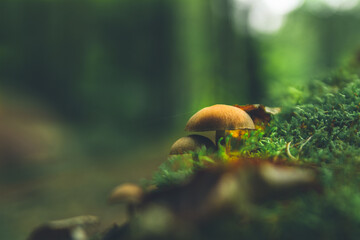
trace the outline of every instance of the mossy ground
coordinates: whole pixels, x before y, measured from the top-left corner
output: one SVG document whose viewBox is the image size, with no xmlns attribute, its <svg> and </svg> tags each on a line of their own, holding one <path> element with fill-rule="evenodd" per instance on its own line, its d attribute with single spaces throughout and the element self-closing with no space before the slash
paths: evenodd
<svg viewBox="0 0 360 240">
<path fill-rule="evenodd" d="M 274 116 L 265 129 L 257 130 L 243 136 L 241 148 L 233 149 L 231 157 L 223 147 L 216 153 L 208 153 L 203 149 L 198 154 L 202 164 L 194 163 L 199 167 L 205 167 L 213 161 L 228 161 L 232 157 L 248 156 L 272 160 L 283 159 L 292 165 L 312 166 L 319 174 L 319 178 L 323 189 L 322 193 L 309 193 L 300 195 L 285 202 L 271 202 L 267 204 L 261 205 L 246 213 L 247 217 L 229 216 L 215 222 L 216 227 L 206 227 L 206 235 L 214 237 L 225 234 L 227 238 L 257 239 L 360 239 L 360 136 L 360 77 L 351 71 L 340 70 L 327 79 L 314 81 L 308 86 L 304 87 L 290 103 L 287 96 L 280 114 Z M 194 166 L 190 168 L 186 161 L 192 163 L 191 156 L 186 160 L 179 156 L 169 158 L 154 175 L 152 183 L 160 187 L 177 184 L 187 179 L 194 171 Z M 208 156 L 217 156 L 214 159 Z"/>
</svg>

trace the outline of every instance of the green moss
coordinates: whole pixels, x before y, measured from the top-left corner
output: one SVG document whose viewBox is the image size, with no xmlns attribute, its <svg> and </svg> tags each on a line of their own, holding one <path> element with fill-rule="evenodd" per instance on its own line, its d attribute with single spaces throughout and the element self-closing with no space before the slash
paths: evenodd
<svg viewBox="0 0 360 240">
<path fill-rule="evenodd" d="M 290 149 L 291 154 L 300 158 L 299 163 L 331 164 L 344 164 L 357 165 L 360 161 L 360 134 L 358 130 L 360 126 L 360 80 L 357 76 L 348 74 L 346 72 L 334 74 L 334 77 L 328 78 L 321 81 L 315 81 L 303 92 L 300 104 L 284 107 L 281 113 L 275 116 L 265 130 L 259 130 L 253 131 L 243 137 L 241 148 L 238 151 L 240 156 L 246 156 L 264 158 L 275 157 L 290 158 L 286 151 L 286 144 L 291 142 Z M 192 169 L 185 165 L 180 164 L 180 168 L 173 170 L 172 166 L 181 163 L 184 159 L 180 156 L 174 156 L 162 165 L 154 177 L 154 183 L 158 185 L 170 185 L 174 183 L 183 180 L 192 173 Z M 219 148 L 216 159 L 225 159 L 227 155 L 224 148 Z M 199 152 L 199 156 L 207 156 L 208 154 L 204 149 Z M 196 167 L 202 167 L 199 163 Z M 190 158 L 188 161 L 193 162 Z"/>
<path fill-rule="evenodd" d="M 180 155 L 176 155 L 171 157 L 159 167 L 159 169 L 153 176 L 152 181 L 151 179 L 151 184 L 153 184 L 160 188 L 165 187 L 171 186 L 178 185 L 184 182 L 187 178 L 193 174 L 193 168 L 191 167 L 186 166 L 183 164 L 181 164 L 184 159 Z M 175 169 L 172 167 L 179 162 L 179 168 Z M 187 160 L 193 162 L 192 158 Z"/>
</svg>

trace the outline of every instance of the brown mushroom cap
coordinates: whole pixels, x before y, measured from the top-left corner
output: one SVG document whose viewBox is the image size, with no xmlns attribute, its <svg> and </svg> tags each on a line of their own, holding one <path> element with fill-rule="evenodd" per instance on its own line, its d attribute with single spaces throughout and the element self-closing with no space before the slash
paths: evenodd
<svg viewBox="0 0 360 240">
<path fill-rule="evenodd" d="M 139 203 L 141 200 L 143 196 L 143 189 L 137 185 L 135 184 L 129 183 L 125 183 L 121 185 L 120 185 L 114 189 L 110 195 L 109 199 L 109 203 Z"/>
<path fill-rule="evenodd" d="M 233 106 L 221 104 L 217 104 L 212 106 L 203 108 L 192 116 L 188 122 L 185 128 L 186 131 L 192 131 L 196 132 L 203 131 L 228 130 L 245 129 L 255 129 L 255 126 L 250 116 L 246 112 L 239 108 Z"/>
<path fill-rule="evenodd" d="M 208 149 L 216 149 L 215 145 L 211 140 L 206 137 L 199 135 L 188 135 L 190 136 L 183 137 L 177 140 L 172 146 L 169 154 L 172 155 L 182 154 L 186 153 L 190 151 L 195 151 L 199 149 L 203 146 L 204 146 Z"/>
</svg>

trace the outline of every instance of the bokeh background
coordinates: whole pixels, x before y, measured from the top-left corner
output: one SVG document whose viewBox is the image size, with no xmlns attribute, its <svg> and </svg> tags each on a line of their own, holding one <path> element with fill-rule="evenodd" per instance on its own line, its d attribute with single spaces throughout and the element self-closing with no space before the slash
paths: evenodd
<svg viewBox="0 0 360 240">
<path fill-rule="evenodd" d="M 168 149 L 176 139 L 186 134 L 183 130 L 188 118 L 199 109 L 216 103 L 235 104 L 260 103 L 271 106 L 280 106 L 285 100 L 293 101 L 306 82 L 325 76 L 334 69 L 351 63 L 360 49 L 360 0 L 109 0 L 0 0 L 0 239 L 25 239 L 34 227 L 51 220 L 87 214 L 99 216 L 102 222 L 100 228 L 107 228 L 114 222 L 121 223 L 124 219 L 124 206 L 107 206 L 107 195 L 118 184 L 150 177 L 160 163 L 166 160 Z"/>
</svg>

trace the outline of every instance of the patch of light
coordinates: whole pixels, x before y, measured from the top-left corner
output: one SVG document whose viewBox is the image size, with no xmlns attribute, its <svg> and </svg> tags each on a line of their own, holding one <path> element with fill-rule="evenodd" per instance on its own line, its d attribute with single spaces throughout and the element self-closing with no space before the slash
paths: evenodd
<svg viewBox="0 0 360 240">
<path fill-rule="evenodd" d="M 272 13 L 277 14 L 285 15 L 293 11 L 299 7 L 304 3 L 304 0 L 261 0 L 265 2 L 264 3 Z"/>
<path fill-rule="evenodd" d="M 359 1 L 360 0 L 322 0 L 323 3 L 329 7 L 335 10 L 344 10 L 342 11 L 350 10 L 358 5 Z"/>
<path fill-rule="evenodd" d="M 282 26 L 284 21 L 284 16 L 280 14 L 276 14 L 269 10 L 269 8 L 263 4 L 256 4 L 256 6 L 254 6 L 250 9 L 248 21 L 250 28 L 256 32 L 264 33 L 269 34 L 277 32 Z"/>
</svg>

